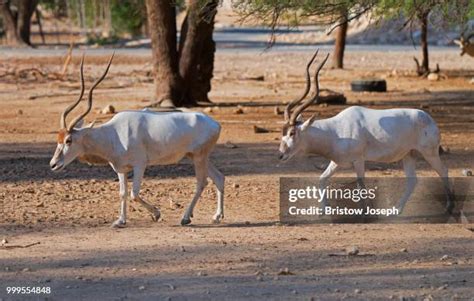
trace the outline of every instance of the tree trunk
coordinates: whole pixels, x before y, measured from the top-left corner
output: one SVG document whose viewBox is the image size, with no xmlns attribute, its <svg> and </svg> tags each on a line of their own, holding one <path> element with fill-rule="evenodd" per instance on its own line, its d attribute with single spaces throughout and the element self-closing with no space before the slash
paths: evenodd
<svg viewBox="0 0 474 301">
<path fill-rule="evenodd" d="M 336 34 L 335 45 L 332 61 L 332 67 L 336 69 L 343 69 L 344 52 L 345 50 L 346 39 L 348 27 L 348 23 L 347 21 L 343 23 L 337 28 Z M 347 15 L 342 17 L 347 19 Z"/>
<path fill-rule="evenodd" d="M 211 82 L 213 71 L 215 44 L 212 38 L 214 26 L 214 22 L 218 0 L 210 0 L 202 6 L 203 2 L 199 0 L 192 0 L 187 3 L 189 5 L 186 17 L 183 23 L 181 31 L 179 50 L 179 67 L 180 75 L 185 85 L 183 99 L 184 105 L 189 106 L 195 105 L 199 102 L 210 102 L 207 95 L 211 88 Z"/>
<path fill-rule="evenodd" d="M 428 19 L 429 11 L 425 12 L 420 13 L 419 18 L 421 25 L 421 38 L 420 36 L 421 41 L 422 57 L 422 62 L 420 68 L 421 68 L 420 72 L 424 74 L 430 71 L 429 66 L 428 39 Z"/>
<path fill-rule="evenodd" d="M 30 38 L 31 20 L 32 16 L 36 9 L 37 3 L 38 5 L 38 0 L 20 0 L 18 3 L 18 13 L 17 26 L 18 34 L 20 37 L 26 44 L 31 45 Z"/>
<path fill-rule="evenodd" d="M 26 43 L 23 42 L 18 34 L 17 29 L 16 21 L 11 10 L 9 6 L 9 1 L 0 1 L 0 11 L 3 21 L 3 25 L 5 30 L 6 40 L 7 45 L 12 46 L 26 46 Z"/>
<path fill-rule="evenodd" d="M 104 20 L 102 28 L 102 37 L 105 38 L 110 38 L 112 35 L 112 24 L 111 9 L 111 5 L 110 0 L 105 0 L 102 2 L 103 10 L 103 14 Z"/>
<path fill-rule="evenodd" d="M 182 81 L 179 75 L 178 60 L 178 55 L 176 41 L 176 10 L 174 1 L 164 1 L 146 0 L 147 13 L 147 17 L 149 25 L 152 48 L 155 88 L 155 93 L 156 101 L 162 106 L 182 106 Z"/>
</svg>

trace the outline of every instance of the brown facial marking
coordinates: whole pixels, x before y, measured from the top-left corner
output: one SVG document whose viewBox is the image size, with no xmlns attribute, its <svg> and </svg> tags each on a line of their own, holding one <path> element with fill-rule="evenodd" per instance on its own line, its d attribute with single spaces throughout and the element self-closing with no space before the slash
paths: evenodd
<svg viewBox="0 0 474 301">
<path fill-rule="evenodd" d="M 290 125 L 289 124 L 285 124 L 282 129 L 282 136 L 286 136 L 287 133 L 289 128 L 290 128 Z"/>
<path fill-rule="evenodd" d="M 66 129 L 62 129 L 58 132 L 57 141 L 60 144 L 64 144 L 65 140 L 65 136 L 66 137 L 68 133 Z"/>
</svg>

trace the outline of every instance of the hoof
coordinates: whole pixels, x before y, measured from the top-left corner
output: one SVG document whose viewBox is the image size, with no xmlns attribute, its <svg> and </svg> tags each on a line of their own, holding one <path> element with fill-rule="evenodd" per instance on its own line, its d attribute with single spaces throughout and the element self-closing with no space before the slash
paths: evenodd
<svg viewBox="0 0 474 301">
<path fill-rule="evenodd" d="M 155 211 L 152 215 L 152 219 L 155 223 L 156 222 L 160 219 L 161 214 L 159 210 L 157 209 L 155 209 Z"/>
<path fill-rule="evenodd" d="M 191 219 L 187 218 L 183 218 L 181 221 L 181 224 L 182 226 L 187 225 L 191 223 Z"/>
<path fill-rule="evenodd" d="M 121 220 L 118 220 L 114 222 L 111 226 L 111 228 L 124 228 L 126 226 L 126 222 Z"/>
<path fill-rule="evenodd" d="M 223 220 L 224 216 L 221 214 L 217 214 L 213 216 L 212 221 L 215 224 L 219 224 L 222 218 Z"/>
</svg>

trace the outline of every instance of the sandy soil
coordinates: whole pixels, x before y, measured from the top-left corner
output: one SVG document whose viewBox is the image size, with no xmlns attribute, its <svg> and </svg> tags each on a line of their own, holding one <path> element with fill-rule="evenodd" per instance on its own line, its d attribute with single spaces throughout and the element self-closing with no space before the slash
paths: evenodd
<svg viewBox="0 0 474 301">
<path fill-rule="evenodd" d="M 278 181 L 280 176 L 317 176 L 328 161 L 320 157 L 299 158 L 288 164 L 280 164 L 276 157 L 282 117 L 274 114 L 275 106 L 291 99 L 300 93 L 303 82 L 301 67 L 310 53 L 218 53 L 211 97 L 218 104 L 208 113 L 222 124 L 223 132 L 211 159 L 226 176 L 225 210 L 227 216 L 221 225 L 211 225 L 210 220 L 215 208 L 215 189 L 209 185 L 197 206 L 192 225 L 187 227 L 178 226 L 183 209 L 170 206 L 170 200 L 180 207 L 188 205 L 195 187 L 192 165 L 187 161 L 175 166 L 149 167 L 142 187 L 143 197 L 162 209 L 162 219 L 155 224 L 139 204 L 131 204 L 127 228 L 118 230 L 108 228 L 119 212 L 118 183 L 112 169 L 73 163 L 64 172 L 56 174 L 49 171 L 48 163 L 53 151 L 60 111 L 75 98 L 78 89 L 77 58 L 69 69 L 66 81 L 52 80 L 30 72 L 24 78 L 0 77 L 0 238 L 6 237 L 9 246 L 41 242 L 28 248 L 0 249 L 0 299 L 11 300 L 5 290 L 7 286 L 50 286 L 53 292 L 51 300 L 109 300 L 128 299 L 163 300 L 283 299 L 360 300 L 372 299 L 429 300 L 465 300 L 474 296 L 473 229 L 472 225 L 320 225 L 286 226 L 278 222 Z M 442 157 L 452 175 L 460 177 L 462 168 L 473 168 L 474 114 L 474 86 L 468 82 L 474 74 L 472 59 L 459 57 L 456 51 L 436 51 L 431 59 L 443 66 L 447 79 L 434 82 L 415 77 L 411 74 L 413 53 L 389 52 L 359 52 L 347 54 L 347 71 L 324 70 L 321 76 L 322 87 L 344 92 L 350 103 L 379 108 L 404 106 L 426 109 L 435 119 L 442 130 L 442 145 L 451 151 Z M 152 102 L 153 84 L 149 76 L 149 57 L 132 57 L 118 56 L 107 80 L 96 91 L 94 111 L 87 119 L 102 122 L 112 116 L 98 114 L 97 110 L 111 103 L 118 110 L 142 108 Z M 62 60 L 59 56 L 0 60 L 0 75 L 5 69 L 37 67 L 50 73 L 61 70 Z M 375 76 L 386 78 L 390 92 L 382 94 L 350 92 L 350 81 L 355 78 Z M 369 164 L 368 176 L 402 176 L 400 164 Z M 86 75 L 89 83 L 100 72 L 107 57 L 87 57 Z M 329 257 L 330 253 L 339 252 L 353 245 L 372 256 L 354 257 Z M 318 112 L 322 118 L 334 115 L 346 106 L 314 106 L 308 113 Z M 436 175 L 421 159 L 418 164 L 419 174 L 427 177 Z M 255 134 L 253 124 L 269 129 L 269 133 Z M 242 104 L 243 114 L 234 114 L 236 103 Z M 237 145 L 233 150 L 224 146 L 227 140 Z M 286 267 L 290 275 L 278 275 Z M 352 171 L 342 171 L 340 175 L 352 175 Z M 262 75 L 264 81 L 250 79 Z"/>
</svg>

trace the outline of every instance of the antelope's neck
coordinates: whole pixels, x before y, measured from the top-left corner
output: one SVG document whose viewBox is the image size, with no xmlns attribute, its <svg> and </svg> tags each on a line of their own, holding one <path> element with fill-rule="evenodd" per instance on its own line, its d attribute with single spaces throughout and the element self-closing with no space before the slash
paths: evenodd
<svg viewBox="0 0 474 301">
<path fill-rule="evenodd" d="M 332 149 L 333 135 L 331 132 L 330 128 L 326 127 L 323 121 L 319 120 L 309 127 L 305 133 L 305 152 L 313 154 L 320 155 L 327 158 L 331 158 Z"/>
<path fill-rule="evenodd" d="M 84 129 L 87 131 L 84 135 L 83 142 L 84 140 L 84 155 L 87 162 L 87 158 L 95 158 L 95 160 L 102 159 L 107 162 L 100 162 L 103 163 L 112 162 L 113 145 L 110 139 L 110 135 L 107 128 L 103 127 Z M 90 163 L 96 163 L 95 161 Z"/>
</svg>

